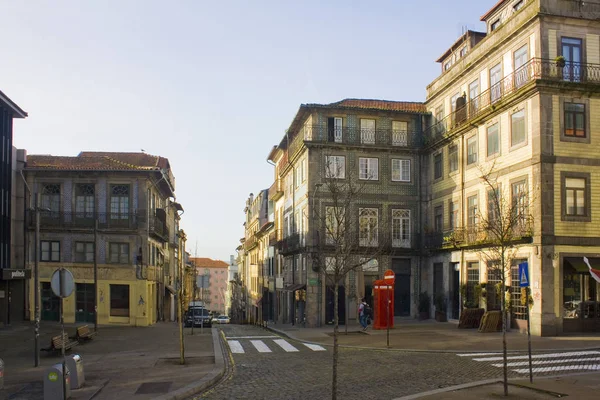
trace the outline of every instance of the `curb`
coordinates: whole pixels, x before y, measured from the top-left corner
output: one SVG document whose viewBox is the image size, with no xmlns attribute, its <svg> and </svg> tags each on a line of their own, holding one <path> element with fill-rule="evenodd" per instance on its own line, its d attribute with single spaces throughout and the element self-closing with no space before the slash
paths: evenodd
<svg viewBox="0 0 600 400">
<path fill-rule="evenodd" d="M 365 350 L 386 351 L 408 352 L 417 353 L 451 353 L 449 354 L 460 353 L 502 352 L 502 349 L 490 350 L 454 349 L 436 350 L 414 349 L 391 348 L 381 347 L 356 346 L 350 345 L 337 345 L 341 348 L 345 348 Z M 313 343 L 329 347 L 333 347 L 333 344 L 329 344 L 301 339 L 291 334 L 281 330 L 267 326 L 266 329 L 284 337 L 305 343 Z M 561 349 L 559 351 L 583 351 L 600 350 L 600 346 L 596 345 L 595 346 L 567 348 Z M 558 351 L 555 349 L 532 349 L 532 354 L 551 351 Z M 507 354 L 514 354 L 527 353 L 529 350 L 507 350 Z"/>
<path fill-rule="evenodd" d="M 193 396 L 198 393 L 203 391 L 216 384 L 222 377 L 225 371 L 225 365 L 223 355 L 223 351 L 219 335 L 219 330 L 211 327 L 216 370 L 208 373 L 208 374 L 197 382 L 195 382 L 177 390 L 158 397 L 153 398 L 152 400 L 179 400 L 186 399 Z"/>
</svg>

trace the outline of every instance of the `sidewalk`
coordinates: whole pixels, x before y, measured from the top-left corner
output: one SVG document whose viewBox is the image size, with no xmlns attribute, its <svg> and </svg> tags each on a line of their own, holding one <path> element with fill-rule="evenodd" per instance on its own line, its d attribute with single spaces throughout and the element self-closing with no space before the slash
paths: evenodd
<svg viewBox="0 0 600 400">
<path fill-rule="evenodd" d="M 486 333 L 480 333 L 475 329 L 458 329 L 457 321 L 444 323 L 440 323 L 433 320 L 421 321 L 404 318 L 395 318 L 395 327 L 389 331 L 389 337 L 390 349 L 413 351 L 458 352 L 493 352 L 502 350 L 502 332 Z M 531 336 L 532 351 L 588 349 L 600 349 L 600 334 L 582 335 L 574 336 L 542 337 Z M 373 330 L 370 325 L 365 333 L 356 321 L 350 321 L 347 336 L 345 326 L 340 326 L 339 344 L 345 346 L 387 349 L 387 330 Z M 285 325 L 269 324 L 267 328 L 284 336 L 303 341 L 320 343 L 326 345 L 333 345 L 333 326 L 329 325 L 317 328 L 306 328 L 289 324 Z M 507 343 L 509 351 L 526 351 L 528 347 L 528 336 L 513 329 L 507 333 Z"/>
<path fill-rule="evenodd" d="M 177 323 L 163 322 L 150 327 L 99 326 L 97 336 L 91 341 L 74 347 L 70 353 L 82 355 L 86 383 L 84 388 L 72 391 L 72 399 L 100 399 L 133 398 L 145 400 L 160 396 L 163 400 L 189 397 L 218 381 L 224 370 L 224 362 L 218 330 L 206 329 L 200 335 L 200 328 L 195 328 L 193 337 L 190 329 L 185 328 L 185 365 L 179 365 L 179 332 Z M 34 368 L 34 340 L 33 327 L 29 322 L 9 328 L 0 328 L 0 356 L 5 364 L 5 389 L 0 391 L 0 400 L 8 399 L 14 400 L 43 398 L 43 378 L 45 370 L 51 365 L 62 362 L 60 354 L 52 355 L 42 352 L 40 356 L 40 367 Z M 51 336 L 60 334 L 60 324 L 44 322 L 40 335 L 40 345 L 43 349 L 49 345 Z M 64 326 L 70 337 L 75 331 L 75 325 Z"/>
<path fill-rule="evenodd" d="M 492 382 L 470 384 L 423 393 L 399 398 L 394 400 L 409 400 L 416 399 L 425 400 L 444 399 L 451 400 L 507 399 L 537 400 L 542 399 L 554 399 L 568 396 L 574 399 L 597 399 L 600 379 L 600 372 L 577 374 L 552 378 L 534 378 L 533 384 L 527 380 L 509 380 L 508 397 L 503 397 L 503 383 L 496 380 Z"/>
</svg>

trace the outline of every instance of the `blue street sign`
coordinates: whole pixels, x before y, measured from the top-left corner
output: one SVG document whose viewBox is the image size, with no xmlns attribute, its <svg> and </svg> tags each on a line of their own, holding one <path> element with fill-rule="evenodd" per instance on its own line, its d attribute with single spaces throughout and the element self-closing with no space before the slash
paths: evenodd
<svg viewBox="0 0 600 400">
<path fill-rule="evenodd" d="M 529 281 L 528 266 L 528 262 L 524 262 L 518 265 L 519 269 L 518 275 L 519 277 L 520 287 L 529 287 L 530 285 Z"/>
</svg>

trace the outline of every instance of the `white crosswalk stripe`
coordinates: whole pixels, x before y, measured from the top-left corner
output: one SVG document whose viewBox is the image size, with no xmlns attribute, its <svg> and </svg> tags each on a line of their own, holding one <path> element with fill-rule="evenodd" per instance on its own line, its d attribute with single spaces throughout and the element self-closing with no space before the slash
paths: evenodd
<svg viewBox="0 0 600 400">
<path fill-rule="evenodd" d="M 551 373 L 563 371 L 596 371 L 600 370 L 600 351 L 568 351 L 560 353 L 556 352 L 550 353 L 532 354 L 532 373 Z M 503 358 L 501 353 L 463 353 L 455 355 L 461 357 L 468 357 L 479 363 L 489 363 L 488 365 L 497 368 L 503 368 Z M 513 372 L 520 374 L 529 374 L 529 357 L 526 353 L 519 355 L 511 355 L 507 356 L 507 367 Z"/>
<path fill-rule="evenodd" d="M 236 337 L 226 337 L 226 340 L 233 354 L 243 354 L 250 350 L 265 354 L 274 353 L 273 349 L 279 348 L 287 353 L 297 353 L 301 351 L 286 340 L 275 336 L 270 336 L 266 337 L 260 336 Z M 319 345 L 307 343 L 301 343 L 309 350 L 317 352 L 326 351 L 326 349 Z M 251 340 L 239 340 L 241 339 L 253 339 Z"/>
</svg>

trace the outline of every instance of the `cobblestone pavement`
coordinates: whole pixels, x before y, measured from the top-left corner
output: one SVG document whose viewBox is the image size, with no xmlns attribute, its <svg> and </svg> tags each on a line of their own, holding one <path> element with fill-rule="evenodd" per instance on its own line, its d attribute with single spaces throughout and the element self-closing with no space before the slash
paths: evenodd
<svg viewBox="0 0 600 400">
<path fill-rule="evenodd" d="M 197 399 L 330 399 L 332 356 L 332 348 L 324 346 L 324 350 L 316 351 L 297 341 L 279 337 L 271 332 L 256 327 L 231 325 L 222 328 L 230 351 L 228 359 L 233 361 L 230 372 L 216 387 L 194 398 Z M 463 354 L 377 350 L 340 348 L 338 387 L 341 399 L 390 399 L 422 392 L 481 380 L 502 377 L 501 354 L 493 353 Z M 536 375 L 566 373 L 573 372 L 558 365 L 578 363 L 580 369 L 593 369 L 599 365 L 600 352 L 574 352 L 537 354 L 534 358 Z M 509 377 L 526 377 L 528 365 L 526 355 L 510 353 L 510 357 L 519 357 L 508 360 L 515 365 L 509 366 Z"/>
</svg>

